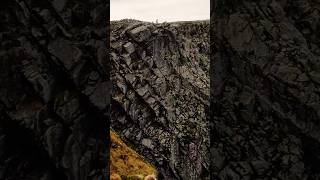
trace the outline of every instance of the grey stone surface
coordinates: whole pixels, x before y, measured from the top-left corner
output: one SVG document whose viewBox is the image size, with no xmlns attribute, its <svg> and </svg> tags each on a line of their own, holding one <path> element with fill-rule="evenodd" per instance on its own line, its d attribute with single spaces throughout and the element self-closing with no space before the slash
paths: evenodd
<svg viewBox="0 0 320 180">
<path fill-rule="evenodd" d="M 113 100 L 111 112 L 111 127 L 117 132 L 141 155 L 155 165 L 160 174 L 160 179 L 187 179 L 192 180 L 209 179 L 209 132 L 207 116 L 209 101 L 209 30 L 209 21 L 189 22 L 182 22 L 167 24 L 155 24 L 137 21 L 123 20 L 111 22 L 111 62 L 112 66 L 111 77 L 114 85 Z M 118 49 L 118 44 L 125 44 L 123 49 Z"/>
</svg>

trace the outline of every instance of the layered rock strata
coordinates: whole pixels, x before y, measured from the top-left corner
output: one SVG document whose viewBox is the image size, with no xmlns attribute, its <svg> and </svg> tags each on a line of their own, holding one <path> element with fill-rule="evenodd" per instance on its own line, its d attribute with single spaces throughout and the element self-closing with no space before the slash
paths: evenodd
<svg viewBox="0 0 320 180">
<path fill-rule="evenodd" d="M 208 179 L 209 158 L 209 137 L 207 113 L 209 102 L 209 80 L 208 76 L 209 62 L 209 21 L 154 24 L 132 20 L 111 21 L 111 62 L 112 68 L 111 75 L 113 86 L 111 121 L 111 126 L 137 151 L 155 165 L 159 173 L 159 178 L 166 179 Z"/>
</svg>

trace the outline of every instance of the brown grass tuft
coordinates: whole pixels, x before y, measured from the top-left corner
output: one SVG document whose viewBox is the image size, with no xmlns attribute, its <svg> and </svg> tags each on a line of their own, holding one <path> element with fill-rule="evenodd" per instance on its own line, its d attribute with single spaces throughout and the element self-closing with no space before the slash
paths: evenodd
<svg viewBox="0 0 320 180">
<path fill-rule="evenodd" d="M 111 162 L 110 167 L 110 171 L 111 175 L 110 179 L 114 178 L 114 180 L 117 180 L 123 176 L 129 179 L 153 180 L 156 180 L 156 176 L 157 172 L 154 166 L 153 166 L 149 163 L 141 156 L 136 152 L 125 144 L 121 139 L 115 132 L 111 131 L 110 135 L 111 139 L 111 145 L 110 160 Z"/>
</svg>

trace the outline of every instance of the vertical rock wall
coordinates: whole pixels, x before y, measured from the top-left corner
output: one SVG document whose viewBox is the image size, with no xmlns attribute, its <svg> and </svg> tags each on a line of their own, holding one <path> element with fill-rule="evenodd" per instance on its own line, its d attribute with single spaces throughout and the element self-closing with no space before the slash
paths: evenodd
<svg viewBox="0 0 320 180">
<path fill-rule="evenodd" d="M 209 161 L 208 157 L 209 135 L 207 113 L 209 102 L 209 81 L 208 77 L 209 61 L 209 22 L 184 22 L 165 24 L 155 24 L 130 20 L 111 22 L 111 60 L 112 68 L 111 75 L 114 86 L 112 105 L 111 127 L 124 137 L 133 148 L 155 165 L 159 172 L 162 179 L 209 179 Z"/>
</svg>

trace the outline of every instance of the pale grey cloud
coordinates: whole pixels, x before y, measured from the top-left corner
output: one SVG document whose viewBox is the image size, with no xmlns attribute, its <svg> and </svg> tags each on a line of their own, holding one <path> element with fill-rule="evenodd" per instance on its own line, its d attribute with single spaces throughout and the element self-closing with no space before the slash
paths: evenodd
<svg viewBox="0 0 320 180">
<path fill-rule="evenodd" d="M 159 22 L 168 21 L 166 22 L 178 21 L 201 20 L 210 19 L 210 0 L 111 0 L 110 10 L 111 16 L 110 15 L 111 20 L 118 20 L 127 18 L 153 22 L 155 22 L 157 18 Z"/>
</svg>

